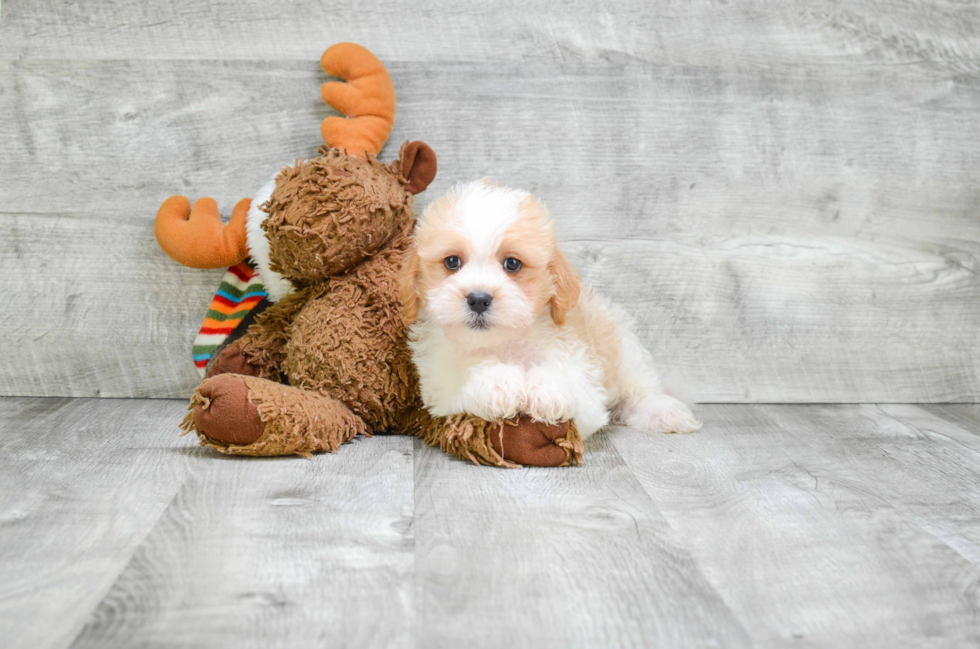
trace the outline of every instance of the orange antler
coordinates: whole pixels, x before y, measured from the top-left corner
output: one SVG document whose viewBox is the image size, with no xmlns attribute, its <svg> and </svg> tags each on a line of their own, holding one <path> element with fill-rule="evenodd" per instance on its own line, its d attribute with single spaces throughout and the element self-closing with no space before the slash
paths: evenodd
<svg viewBox="0 0 980 649">
<path fill-rule="evenodd" d="M 321 66 L 327 74 L 341 78 L 347 82 L 328 82 L 322 85 L 321 96 L 326 103 L 344 115 L 346 119 L 334 116 L 325 118 L 320 126 L 324 141 L 330 146 L 345 149 L 350 155 L 363 156 L 367 153 L 378 154 L 384 145 L 392 129 L 396 109 L 395 92 L 390 76 L 381 61 L 365 48 L 353 43 L 339 43 L 328 48 L 321 58 Z"/>
<path fill-rule="evenodd" d="M 226 267 L 239 263 L 248 256 L 245 225 L 251 199 L 243 199 L 236 204 L 232 217 L 227 225 L 222 223 L 215 201 L 210 198 L 200 198 L 191 209 L 189 200 L 183 196 L 172 196 L 163 202 L 156 217 L 155 232 L 159 245 L 172 259 L 185 266 L 205 269 Z"/>
</svg>

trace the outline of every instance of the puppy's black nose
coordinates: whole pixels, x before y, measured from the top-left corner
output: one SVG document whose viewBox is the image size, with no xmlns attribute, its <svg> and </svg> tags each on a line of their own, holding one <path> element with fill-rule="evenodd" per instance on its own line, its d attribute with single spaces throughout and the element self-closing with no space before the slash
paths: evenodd
<svg viewBox="0 0 980 649">
<path fill-rule="evenodd" d="M 467 297 L 467 303 L 471 311 L 477 314 L 482 314 L 490 307 L 493 298 L 489 293 L 483 292 L 472 292 Z"/>
</svg>

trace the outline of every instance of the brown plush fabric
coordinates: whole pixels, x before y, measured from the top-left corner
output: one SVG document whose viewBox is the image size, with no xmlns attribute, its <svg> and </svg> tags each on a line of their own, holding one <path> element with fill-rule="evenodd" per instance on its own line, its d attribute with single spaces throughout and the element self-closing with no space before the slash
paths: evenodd
<svg viewBox="0 0 980 649">
<path fill-rule="evenodd" d="M 270 215 L 262 224 L 270 244 L 271 269 L 302 285 L 320 281 L 351 268 L 386 244 L 394 234 L 413 222 L 412 197 L 402 187 L 397 169 L 381 163 L 371 154 L 366 159 L 349 156 L 336 149 L 321 148 L 321 156 L 282 170 L 266 208 Z"/>
<path fill-rule="evenodd" d="M 504 425 L 503 421 L 490 422 L 471 416 L 461 415 L 439 418 L 431 418 L 423 409 L 419 414 L 418 422 L 414 428 L 428 445 L 440 448 L 444 451 L 459 458 L 476 464 L 517 469 L 520 465 L 505 458 L 493 447 L 492 438 Z"/>
<path fill-rule="evenodd" d="M 248 445 L 258 440 L 264 432 L 265 425 L 260 416 L 257 407 L 249 401 L 249 391 L 242 375 L 232 374 L 222 374 L 211 378 L 207 379 L 198 387 L 192 400 L 193 410 L 193 419 L 199 432 L 211 439 L 225 444 Z"/>
<path fill-rule="evenodd" d="M 400 172 L 407 182 L 404 188 L 412 194 L 418 194 L 425 190 L 435 177 L 437 172 L 437 159 L 433 150 L 425 142 L 414 141 L 403 144 L 400 154 Z"/>
<path fill-rule="evenodd" d="M 309 298 L 308 290 L 298 290 L 272 305 L 256 317 L 256 321 L 236 343 L 248 363 L 258 370 L 258 376 L 278 381 L 283 378 L 281 367 L 283 357 L 282 350 L 289 339 L 289 323 L 306 304 Z"/>
<path fill-rule="evenodd" d="M 433 419 L 422 406 L 398 296 L 398 271 L 407 254 L 414 217 L 408 182 L 401 174 L 402 164 L 424 181 L 428 147 L 423 145 L 394 163 L 386 166 L 370 156 L 366 159 L 353 158 L 335 149 L 322 151 L 323 156 L 283 171 L 267 206 L 270 216 L 265 222 L 273 268 L 301 288 L 263 312 L 236 345 L 242 358 L 228 357 L 228 370 L 250 365 L 259 376 L 230 375 L 221 386 L 237 382 L 239 387 L 216 392 L 208 383 L 225 378 L 219 375 L 207 380 L 195 394 L 186 427 L 197 431 L 204 444 L 225 453 L 248 455 L 282 455 L 332 451 L 357 434 L 384 431 L 415 434 L 457 456 L 481 464 L 512 467 L 520 464 L 558 466 L 581 461 L 581 444 L 573 425 L 549 426 L 524 419 L 514 423 L 485 421 L 467 416 Z M 263 426 L 262 434 L 250 441 L 257 427 L 252 413 L 244 423 L 235 423 L 234 409 L 256 412 Z M 241 385 L 247 386 L 247 397 L 243 397 Z M 247 430 L 230 432 L 237 425 Z"/>
<path fill-rule="evenodd" d="M 210 364 L 207 370 L 206 378 L 210 378 L 218 375 L 227 374 L 239 374 L 253 376 L 257 376 L 261 375 L 261 370 L 247 361 L 238 344 L 231 344 L 224 348 Z"/>
<path fill-rule="evenodd" d="M 487 421 L 467 415 L 457 415 L 441 418 L 431 418 L 423 410 L 416 428 L 427 443 L 460 458 L 477 464 L 513 468 L 523 466 L 566 466 L 582 463 L 582 442 L 574 422 L 567 422 L 554 427 L 523 416 L 516 421 Z"/>
<path fill-rule="evenodd" d="M 508 460 L 527 466 L 566 466 L 573 463 L 580 464 L 582 451 L 581 439 L 573 422 L 565 422 L 556 426 L 550 426 L 521 415 L 516 422 L 504 422 L 492 432 L 490 439 L 495 452 Z"/>
<path fill-rule="evenodd" d="M 202 444 L 228 454 L 259 456 L 299 455 L 308 456 L 316 452 L 335 452 L 341 444 L 359 434 L 370 434 L 365 424 L 343 404 L 326 396 L 260 378 L 235 375 L 223 375 L 205 381 L 192 396 L 193 418 L 185 419 L 185 428 L 197 430 Z M 202 422 L 202 415 L 214 410 L 224 397 L 230 399 L 228 409 L 248 412 L 246 425 L 251 432 L 255 429 L 257 417 L 258 434 L 215 436 L 208 427 L 214 419 L 205 418 Z M 225 414 L 226 422 L 234 422 L 238 412 Z M 212 384 L 223 380 L 221 392 L 216 391 Z"/>
</svg>

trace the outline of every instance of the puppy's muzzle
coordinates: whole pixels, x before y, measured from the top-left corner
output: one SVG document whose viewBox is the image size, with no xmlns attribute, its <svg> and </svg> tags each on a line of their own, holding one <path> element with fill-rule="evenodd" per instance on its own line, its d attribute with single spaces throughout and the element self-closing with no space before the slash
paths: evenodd
<svg viewBox="0 0 980 649">
<path fill-rule="evenodd" d="M 467 295 L 467 305 L 472 312 L 478 315 L 484 314 L 490 307 L 493 300 L 492 295 L 486 292 L 473 292 Z"/>
</svg>

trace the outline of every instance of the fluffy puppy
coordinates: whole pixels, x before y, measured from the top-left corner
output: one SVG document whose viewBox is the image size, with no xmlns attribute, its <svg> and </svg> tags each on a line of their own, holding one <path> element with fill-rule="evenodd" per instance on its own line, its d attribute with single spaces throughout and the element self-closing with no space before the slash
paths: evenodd
<svg viewBox="0 0 980 649">
<path fill-rule="evenodd" d="M 624 323 L 625 315 L 583 283 L 558 246 L 554 227 L 544 206 L 528 192 L 496 186 L 485 180 L 460 185 L 428 206 L 416 228 L 414 246 L 403 269 L 400 288 L 424 405 L 433 416 L 467 413 L 489 420 L 525 414 L 549 424 L 574 419 L 583 439 L 612 421 L 659 432 L 690 432 L 701 427 L 691 411 L 683 402 L 665 394 L 647 352 Z"/>
</svg>

